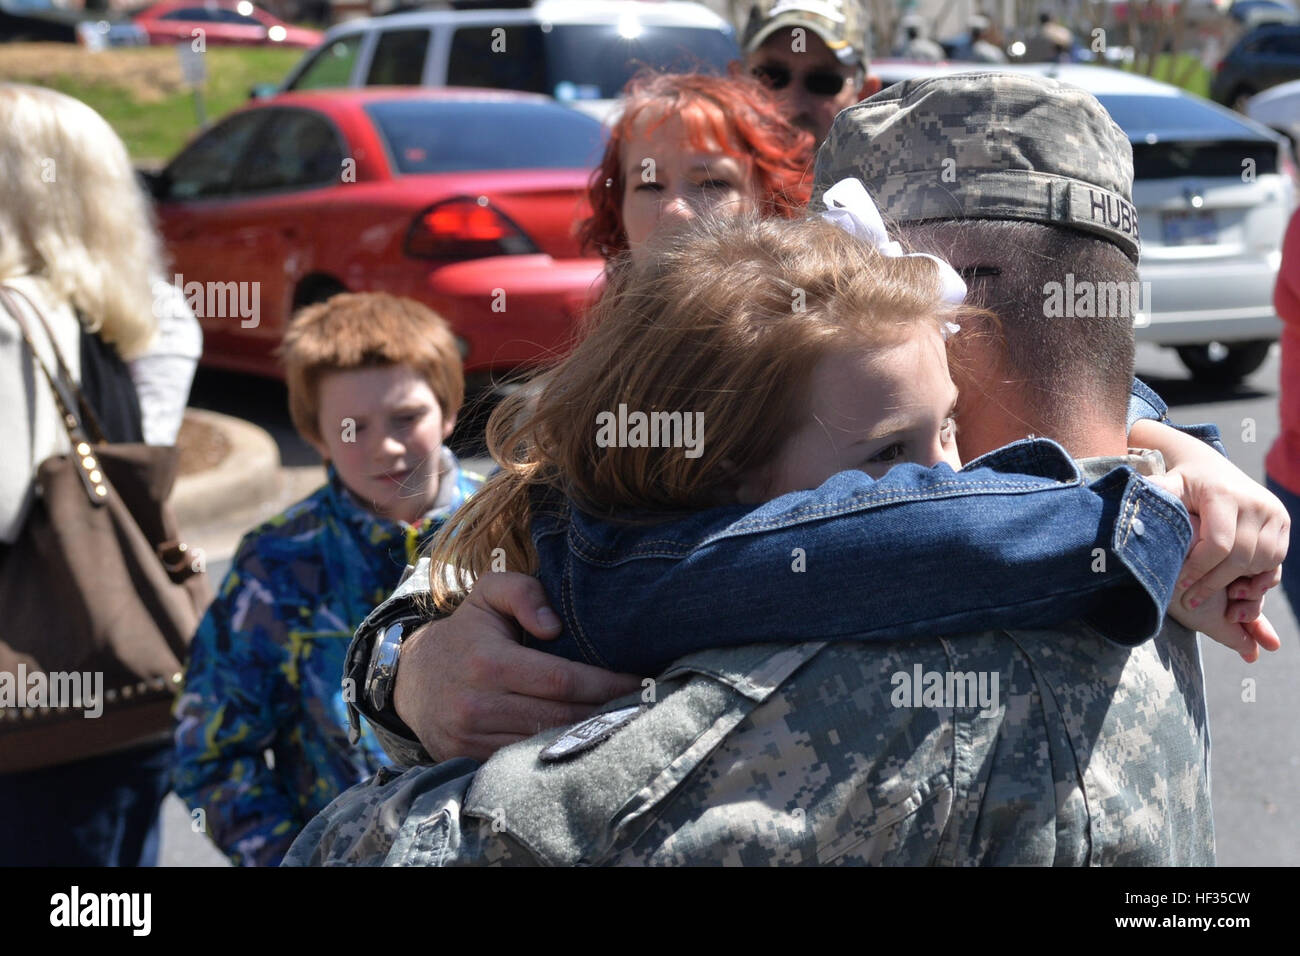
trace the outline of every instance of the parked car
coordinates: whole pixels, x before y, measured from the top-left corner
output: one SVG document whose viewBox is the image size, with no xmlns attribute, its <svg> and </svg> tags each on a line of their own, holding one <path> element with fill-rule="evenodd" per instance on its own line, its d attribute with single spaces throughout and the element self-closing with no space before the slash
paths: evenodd
<svg viewBox="0 0 1300 956">
<path fill-rule="evenodd" d="M 1300 78 L 1300 24 L 1269 23 L 1255 28 L 1242 36 L 1217 65 L 1211 83 L 1211 99 L 1242 111 L 1247 100 L 1259 92 L 1281 83 Z"/>
<path fill-rule="evenodd" d="M 462 346 L 467 373 L 501 373 L 541 366 L 562 353 L 602 274 L 603 261 L 581 254 L 574 224 L 588 213 L 584 190 L 603 148 L 604 129 L 597 120 L 543 97 L 495 90 L 377 89 L 286 94 L 236 110 L 200 136 L 149 181 L 167 248 L 174 263 L 174 282 L 190 300 L 204 328 L 204 365 L 269 376 L 282 374 L 274 354 L 294 310 L 342 291 L 384 291 L 421 300 L 450 321 Z"/>
<path fill-rule="evenodd" d="M 1294 80 L 1271 88 L 1251 98 L 1246 104 L 1245 113 L 1250 119 L 1269 127 L 1292 140 L 1293 150 L 1300 145 L 1300 80 Z"/>
<path fill-rule="evenodd" d="M 135 15 L 135 23 L 145 31 L 151 45 L 165 45 L 190 42 L 196 29 L 202 30 L 206 45 L 266 45 L 287 47 L 312 48 L 321 43 L 322 32 L 292 26 L 245 0 L 166 0 Z"/>
<path fill-rule="evenodd" d="M 0 42 L 58 42 L 79 43 L 89 47 L 111 46 L 134 46 L 147 44 L 147 36 L 126 17 L 113 13 L 69 9 L 57 6 L 50 0 L 0 0 Z"/>
<path fill-rule="evenodd" d="M 1280 260 L 1280 244 L 1295 201 L 1295 169 L 1286 139 L 1240 115 L 1162 82 L 1109 68 L 1074 64 L 1036 64 L 999 68 L 1048 75 L 1093 93 L 1132 141 L 1134 164 L 1133 201 L 1138 213 L 1141 245 L 1140 280 L 1150 283 L 1150 311 L 1141 315 L 1135 329 L 1137 340 L 1175 348 L 1183 364 L 1200 380 L 1217 383 L 1236 383 L 1262 365 L 1281 328 L 1271 300 Z M 978 68 L 971 64 L 938 68 L 884 62 L 870 67 L 887 85 L 907 79 Z"/>
<path fill-rule="evenodd" d="M 1293 23 L 1300 22 L 1300 14 L 1292 4 L 1283 0 L 1235 0 L 1227 12 L 1233 20 L 1248 29 L 1268 23 Z"/>
<path fill-rule="evenodd" d="M 330 30 L 321 45 L 292 70 L 281 87 L 282 91 L 377 85 L 463 86 L 516 90 L 549 95 L 605 119 L 624 85 L 640 66 L 722 73 L 729 62 L 740 57 L 732 26 L 701 4 L 684 2 L 638 2 L 631 0 L 540 0 L 530 8 L 516 9 L 421 11 L 346 22 Z"/>
</svg>

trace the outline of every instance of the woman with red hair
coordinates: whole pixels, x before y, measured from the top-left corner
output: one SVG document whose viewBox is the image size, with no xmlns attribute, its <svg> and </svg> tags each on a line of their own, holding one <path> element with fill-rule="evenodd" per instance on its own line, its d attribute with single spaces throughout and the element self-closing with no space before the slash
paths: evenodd
<svg viewBox="0 0 1300 956">
<path fill-rule="evenodd" d="M 612 128 L 603 159 L 590 180 L 589 195 L 592 214 L 579 228 L 584 245 L 611 260 L 627 251 L 635 256 L 661 223 L 684 221 L 706 212 L 750 212 L 792 218 L 802 212 L 810 196 L 814 141 L 812 135 L 788 123 L 769 90 L 747 76 L 641 73 L 628 83 L 623 112 Z"/>
</svg>

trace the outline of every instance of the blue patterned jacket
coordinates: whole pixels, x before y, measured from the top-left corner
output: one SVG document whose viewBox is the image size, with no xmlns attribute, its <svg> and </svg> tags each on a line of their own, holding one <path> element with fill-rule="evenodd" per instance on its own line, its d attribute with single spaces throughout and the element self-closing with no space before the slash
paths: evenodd
<svg viewBox="0 0 1300 956">
<path fill-rule="evenodd" d="M 353 633 L 369 612 L 392 592 L 405 569 L 445 520 L 483 480 L 462 470 L 454 455 L 444 447 L 443 490 L 434 509 L 414 526 L 379 518 L 358 504 L 331 467 L 328 482 L 313 494 L 250 531 L 241 542 L 231 567 L 194 637 L 183 690 L 176 707 L 174 788 L 192 810 L 200 810 L 208 834 L 236 865 L 277 865 L 303 826 L 341 792 L 366 779 L 389 762 L 368 728 L 355 748 L 349 744 L 342 677 L 344 656 Z"/>
</svg>

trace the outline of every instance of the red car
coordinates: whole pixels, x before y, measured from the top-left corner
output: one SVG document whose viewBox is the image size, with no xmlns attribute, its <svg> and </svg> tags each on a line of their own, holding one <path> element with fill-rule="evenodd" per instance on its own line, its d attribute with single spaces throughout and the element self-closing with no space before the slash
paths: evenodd
<svg viewBox="0 0 1300 956">
<path fill-rule="evenodd" d="M 322 32 L 292 26 L 245 0 L 169 0 L 146 9 L 132 18 L 147 34 L 151 45 L 175 44 L 193 40 L 195 29 L 201 29 L 207 45 L 266 45 L 311 49 L 319 44 L 323 36 Z"/>
<path fill-rule="evenodd" d="M 282 94 L 233 112 L 190 144 L 149 182 L 173 267 L 171 276 L 202 320 L 206 365 L 270 376 L 281 374 L 274 352 L 295 309 L 342 291 L 384 291 L 423 301 L 451 323 L 461 342 L 467 373 L 502 373 L 552 363 L 571 343 L 575 323 L 598 290 L 604 261 L 582 255 L 574 227 L 588 213 L 585 185 L 603 150 L 604 129 L 598 121 L 543 96 L 469 89 L 369 88 L 362 90 Z"/>
</svg>

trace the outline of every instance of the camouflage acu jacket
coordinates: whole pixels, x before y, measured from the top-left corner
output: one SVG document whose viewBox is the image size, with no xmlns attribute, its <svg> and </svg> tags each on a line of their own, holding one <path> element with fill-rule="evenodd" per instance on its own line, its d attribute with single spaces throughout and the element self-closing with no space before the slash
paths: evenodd
<svg viewBox="0 0 1300 956">
<path fill-rule="evenodd" d="M 355 748 L 348 742 L 345 694 L 341 684 L 344 655 L 355 628 L 397 583 L 408 562 L 483 479 L 461 470 L 453 454 L 444 448 L 443 485 L 436 507 L 416 525 L 381 520 L 357 504 L 331 468 L 326 486 L 245 535 L 227 575 L 193 639 L 183 692 L 176 706 L 174 788 L 192 810 L 202 810 L 208 834 L 236 865 L 276 865 L 303 824 L 343 790 L 371 776 L 387 760 L 372 734 L 363 734 Z M 273 753 L 274 767 L 268 766 L 265 751 Z"/>
<path fill-rule="evenodd" d="M 505 748 L 480 768 L 465 760 L 398 773 L 390 769 L 343 795 L 307 826 L 285 860 L 286 865 L 485 865 L 884 864 L 1211 865 L 1214 855 L 1204 683 L 1196 635 L 1169 621 L 1155 639 L 1135 648 L 1121 647 L 1081 623 L 1047 631 L 993 631 L 911 642 L 763 645 L 699 652 L 679 660 L 640 697 L 614 702 L 594 719 Z"/>
<path fill-rule="evenodd" d="M 611 705 L 605 718 L 545 734 L 502 750 L 475 772 L 469 760 L 381 775 L 343 795 L 307 826 L 286 859 L 286 865 L 525 865 L 862 864 L 1210 865 L 1214 861 L 1207 732 L 1196 636 L 1171 624 L 1155 640 L 1128 651 L 1081 627 L 1058 631 L 992 632 L 890 646 L 847 644 L 760 645 L 699 653 L 681 660 L 656 683 L 653 703 L 631 698 Z M 970 675 L 998 693 L 995 707 L 943 696 L 929 702 L 904 685 L 917 674 Z"/>
</svg>

